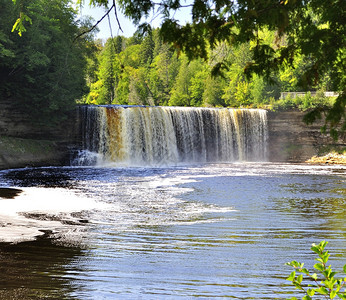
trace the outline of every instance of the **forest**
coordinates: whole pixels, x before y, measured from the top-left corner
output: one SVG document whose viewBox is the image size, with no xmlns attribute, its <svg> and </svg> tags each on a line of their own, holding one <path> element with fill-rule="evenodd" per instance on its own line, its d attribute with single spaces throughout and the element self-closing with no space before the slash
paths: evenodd
<svg viewBox="0 0 346 300">
<path fill-rule="evenodd" d="M 93 53 L 95 47 L 91 34 L 87 35 L 75 40 L 77 35 L 90 25 L 87 20 L 80 22 L 76 22 L 76 12 L 71 6 L 69 0 L 44 0 L 28 1 L 14 4 L 13 0 L 0 0 L 0 100 L 10 101 L 13 105 L 13 109 L 28 117 L 34 122 L 46 125 L 56 125 L 65 117 L 66 113 L 74 107 L 77 99 L 88 93 L 85 77 L 87 65 L 87 57 Z M 31 18 L 25 24 L 24 30 L 20 35 L 12 29 L 24 5 L 26 13 Z"/>
<path fill-rule="evenodd" d="M 131 37 L 116 36 L 104 41 L 93 38 L 95 31 L 87 32 L 96 20 L 86 19 L 77 21 L 77 11 L 69 0 L 0 0 L 0 94 L 2 99 L 10 99 L 16 107 L 35 121 L 58 123 L 75 104 L 113 104 L 223 107 L 262 107 L 274 109 L 285 109 L 298 108 L 304 110 L 314 108 L 317 113 L 332 106 L 335 100 L 324 97 L 323 91 L 343 92 L 345 83 L 342 41 L 325 40 L 326 35 L 343 34 L 331 27 L 340 28 L 336 6 L 315 8 L 307 3 L 299 20 L 304 16 L 308 25 L 301 23 L 301 31 L 290 29 L 282 29 L 281 19 L 273 25 L 269 15 L 250 24 L 244 16 L 231 15 L 233 27 L 218 27 L 216 20 L 223 20 L 226 14 L 218 11 L 218 5 L 206 10 L 197 0 L 193 9 L 194 24 L 179 27 L 170 19 L 165 19 L 161 28 L 140 25 L 138 31 Z M 137 1 L 119 1 L 121 8 L 137 22 L 145 11 L 136 11 L 135 6 L 125 6 Z M 280 99 L 280 92 L 321 91 L 314 98 L 309 95 L 296 99 Z M 336 119 L 340 121 L 345 111 L 344 105 L 345 99 L 339 97 L 338 115 Z M 279 9 L 287 9 L 287 16 L 294 16 L 295 12 L 286 1 Z M 251 9 L 251 14 L 260 15 L 257 7 Z M 294 53 L 291 46 L 293 35 L 296 39 Z M 93 1 L 106 6 L 105 1 Z M 318 40 L 320 45 L 307 42 Z M 315 36 L 304 36 L 308 31 Z M 326 15 L 334 21 L 325 21 Z M 240 6 L 236 13 L 243 13 Z M 213 26 L 207 18 L 216 22 Z M 204 27 L 199 35 L 201 23 Z M 326 51 L 331 57 L 325 57 Z M 224 11 L 229 7 L 224 5 Z M 250 10 L 248 3 L 246 9 Z"/>
<path fill-rule="evenodd" d="M 199 58 L 190 61 L 185 53 L 179 52 L 162 41 L 159 29 L 155 29 L 143 36 L 135 35 L 130 38 L 119 36 L 108 39 L 104 45 L 98 40 L 97 50 L 93 58 L 89 58 L 86 77 L 90 92 L 82 98 L 82 103 L 93 104 L 159 105 L 178 106 L 235 107 L 298 108 L 307 109 L 322 102 L 326 103 L 334 99 L 324 99 L 322 92 L 314 99 L 308 95 L 300 99 L 292 99 L 280 100 L 280 92 L 301 91 L 305 89 L 325 91 L 332 89 L 333 82 L 328 74 L 316 85 L 303 86 L 302 81 L 303 71 L 309 63 L 309 59 L 303 56 L 297 57 L 295 64 L 281 69 L 276 73 L 272 73 L 269 81 L 262 76 L 255 74 L 248 79 L 243 71 L 252 59 L 251 54 L 252 43 L 248 42 L 232 47 L 226 43 L 221 43 L 213 50 L 208 50 L 209 61 Z M 258 33 L 268 45 L 273 46 L 277 38 L 274 31 L 264 29 Z M 213 67 L 222 61 L 227 61 L 227 69 L 223 70 L 221 74 L 213 75 Z M 286 43 L 283 38 L 280 43 Z"/>
</svg>

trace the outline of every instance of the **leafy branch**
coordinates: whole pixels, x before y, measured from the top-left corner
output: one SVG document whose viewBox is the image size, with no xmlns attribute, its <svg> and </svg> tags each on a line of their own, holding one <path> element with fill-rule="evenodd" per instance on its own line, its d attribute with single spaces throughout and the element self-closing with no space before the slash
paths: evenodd
<svg viewBox="0 0 346 300">
<path fill-rule="evenodd" d="M 28 23 L 32 24 L 32 22 L 31 18 L 22 11 L 22 9 L 21 9 L 19 17 L 14 24 L 11 32 L 17 31 L 19 36 L 22 36 L 22 33 L 26 31 L 26 29 L 24 25 L 24 22 L 30 22 Z M 12 1 L 15 5 L 17 2 L 17 0 L 12 0 Z"/>
<path fill-rule="evenodd" d="M 293 261 L 285 264 L 292 267 L 295 269 L 286 280 L 293 282 L 292 283 L 295 287 L 305 293 L 303 300 L 311 300 L 315 294 L 323 295 L 325 299 L 333 299 L 337 296 L 341 299 L 346 299 L 346 289 L 342 290 L 346 285 L 346 277 L 342 279 L 336 279 L 335 276 L 338 273 L 332 271 L 331 265 L 327 266 L 327 263 L 330 256 L 329 252 L 323 250 L 328 243 L 327 241 L 321 241 L 318 245 L 312 244 L 311 250 L 317 254 L 318 258 L 314 259 L 319 262 L 314 265 L 314 269 L 320 272 L 323 278 L 319 279 L 316 273 L 311 274 L 308 269 L 304 268 L 304 263 Z M 303 284 L 304 274 L 308 280 L 313 282 L 313 284 Z M 343 270 L 346 275 L 346 265 L 344 265 Z M 291 300 L 297 300 L 296 296 L 291 298 Z M 296 272 L 300 273 L 298 276 Z"/>
</svg>

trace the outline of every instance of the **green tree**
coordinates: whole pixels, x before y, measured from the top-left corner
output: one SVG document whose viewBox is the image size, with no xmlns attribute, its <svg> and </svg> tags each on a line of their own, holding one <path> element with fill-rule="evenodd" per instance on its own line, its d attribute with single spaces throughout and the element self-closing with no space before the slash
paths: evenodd
<svg viewBox="0 0 346 300">
<path fill-rule="evenodd" d="M 205 87 L 203 95 L 203 105 L 209 107 L 220 107 L 227 106 L 222 96 L 226 84 L 224 79 L 220 78 L 216 78 L 210 75 L 206 78 L 205 83 Z"/>
<path fill-rule="evenodd" d="M 162 44 L 159 51 L 158 55 L 153 59 L 149 76 L 149 80 L 148 85 L 149 87 L 156 105 L 168 105 L 171 95 L 171 91 L 174 84 L 175 79 L 178 73 L 180 61 L 178 59 L 176 55 L 172 52 L 167 44 Z"/>
<path fill-rule="evenodd" d="M 208 60 L 208 48 L 215 49 L 221 41 L 233 45 L 237 45 L 250 41 L 252 45 L 251 50 L 251 57 L 243 71 L 248 78 L 252 73 L 256 73 L 270 80 L 274 72 L 278 71 L 281 66 L 292 65 L 297 56 L 302 55 L 310 60 L 300 77 L 300 83 L 305 87 L 317 84 L 327 73 L 332 79 L 331 85 L 335 91 L 340 91 L 340 95 L 335 103 L 333 109 L 327 111 L 327 120 L 332 128 L 343 121 L 343 129 L 346 129 L 346 121 L 345 114 L 346 98 L 345 94 L 346 78 L 344 70 L 346 69 L 346 57 L 345 46 L 346 42 L 344 14 L 346 7 L 346 2 L 342 0 L 327 1 L 323 0 L 292 0 L 274 1 L 260 0 L 256 1 L 242 0 L 218 0 L 208 1 L 194 0 L 190 5 L 181 0 L 144 1 L 138 0 L 118 0 L 119 5 L 125 14 L 143 29 L 150 27 L 142 21 L 153 11 L 157 11 L 161 14 L 162 22 L 160 33 L 163 41 L 171 43 L 179 51 L 185 52 L 189 59 L 200 57 Z M 269 46 L 259 33 L 264 28 L 276 32 L 278 42 L 283 37 L 287 38 L 285 44 L 275 43 Z M 175 11 L 186 9 L 191 10 L 192 23 L 180 24 L 175 17 Z M 227 65 L 227 61 L 213 65 L 214 73 L 220 71 Z M 107 5 L 105 0 L 94 0 L 90 2 Z"/>
<path fill-rule="evenodd" d="M 72 109 L 76 99 L 80 98 L 87 90 L 84 77 L 86 65 L 86 57 L 88 50 L 89 34 L 74 42 L 75 37 L 81 31 L 75 20 L 75 12 L 69 5 L 69 0 L 53 0 L 21 1 L 21 5 L 30 17 L 32 24 L 26 24 L 26 32 L 21 37 L 11 31 L 11 23 L 15 20 L 20 9 L 19 4 L 15 5 L 9 0 L 1 0 L 0 21 L 0 31 L 1 51 L 0 72 L 1 76 L 0 87 L 1 97 L 9 98 L 23 114 L 28 114 L 33 123 L 58 123 L 68 110 Z"/>
<path fill-rule="evenodd" d="M 98 81 L 92 86 L 95 90 L 97 96 L 92 103 L 97 104 L 109 104 L 113 103 L 115 95 L 116 82 L 115 73 L 115 49 L 114 44 L 112 38 L 109 38 L 106 43 L 104 47 L 100 53 L 99 58 Z"/>
<path fill-rule="evenodd" d="M 140 60 L 142 65 L 144 65 L 148 66 L 152 63 L 153 57 L 155 55 L 153 55 L 155 44 L 152 36 L 152 32 L 150 31 L 144 38 L 142 43 L 141 44 L 141 49 Z"/>
<path fill-rule="evenodd" d="M 193 76 L 202 69 L 202 65 L 201 61 L 196 60 L 190 63 L 185 55 L 181 55 L 179 59 L 180 59 L 180 64 L 179 71 L 176 78 L 173 88 L 172 87 L 171 97 L 169 101 L 169 105 L 178 106 L 193 106 L 192 99 L 193 99 L 191 87 L 192 83 L 192 79 L 194 79 L 194 87 L 198 87 L 197 78 Z M 195 89 L 194 97 L 199 97 L 197 89 Z M 200 99 L 195 99 L 195 102 L 201 102 Z"/>
<path fill-rule="evenodd" d="M 203 66 L 202 69 L 194 73 L 192 78 L 191 79 L 189 88 L 190 92 L 191 98 L 190 102 L 192 106 L 202 106 L 203 104 L 203 97 L 205 90 L 205 86 L 209 73 L 209 69 L 205 66 Z"/>
</svg>

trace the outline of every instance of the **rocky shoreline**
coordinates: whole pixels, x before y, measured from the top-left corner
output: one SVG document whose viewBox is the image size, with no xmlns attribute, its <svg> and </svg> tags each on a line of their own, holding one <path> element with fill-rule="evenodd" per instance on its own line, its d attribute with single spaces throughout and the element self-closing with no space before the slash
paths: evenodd
<svg viewBox="0 0 346 300">
<path fill-rule="evenodd" d="M 326 155 L 322 156 L 314 156 L 305 162 L 312 164 L 339 164 L 346 165 L 346 152 L 345 152 L 342 154 L 337 153 L 335 152 L 331 152 Z"/>
<path fill-rule="evenodd" d="M 68 161 L 69 151 L 68 147 L 60 143 L 54 141 L 33 139 L 13 137 L 0 136 L 0 169 L 6 169 L 37 166 L 43 166 L 62 165 Z"/>
</svg>

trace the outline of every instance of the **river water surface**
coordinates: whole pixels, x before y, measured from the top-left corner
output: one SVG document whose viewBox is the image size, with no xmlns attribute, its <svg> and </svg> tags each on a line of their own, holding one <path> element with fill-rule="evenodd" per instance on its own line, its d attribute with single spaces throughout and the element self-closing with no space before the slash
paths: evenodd
<svg viewBox="0 0 346 300">
<path fill-rule="evenodd" d="M 338 166 L 319 166 L 261 163 L 236 163 L 232 164 L 215 164 L 166 168 L 102 168 L 90 167 L 32 168 L 0 171 L 0 299 L 204 299 L 230 298 L 237 299 L 284 299 L 298 294 L 285 279 L 292 270 L 283 264 L 294 259 L 304 262 L 309 269 L 313 266 L 315 257 L 310 250 L 311 243 L 329 240 L 330 262 L 339 272 L 346 263 L 346 168 Z"/>
</svg>

